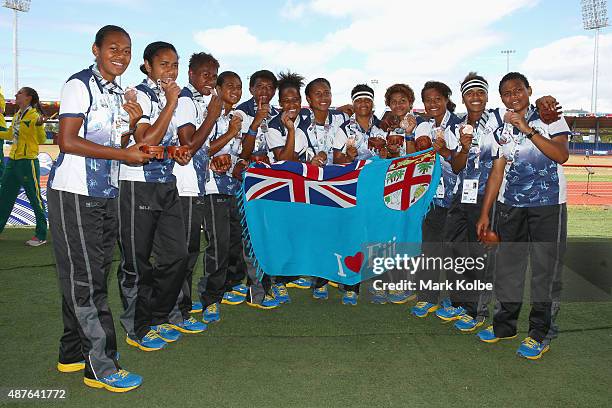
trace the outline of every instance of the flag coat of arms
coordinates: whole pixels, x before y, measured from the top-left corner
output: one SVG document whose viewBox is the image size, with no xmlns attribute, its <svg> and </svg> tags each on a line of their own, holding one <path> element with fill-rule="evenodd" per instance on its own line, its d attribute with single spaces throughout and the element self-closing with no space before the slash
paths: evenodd
<svg viewBox="0 0 612 408">
<path fill-rule="evenodd" d="M 434 195 L 441 174 L 439 157 L 431 149 L 396 159 L 378 159 L 357 161 L 347 165 L 331 165 L 320 168 L 308 164 L 295 162 L 281 162 L 273 164 L 255 163 L 245 173 L 242 192 L 242 205 L 245 215 L 245 231 L 260 270 L 272 276 L 316 276 L 346 284 L 355 284 L 372 276 L 369 247 L 387 243 L 418 244 L 416 253 L 407 254 L 414 257 L 420 252 L 421 227 Z"/>
</svg>

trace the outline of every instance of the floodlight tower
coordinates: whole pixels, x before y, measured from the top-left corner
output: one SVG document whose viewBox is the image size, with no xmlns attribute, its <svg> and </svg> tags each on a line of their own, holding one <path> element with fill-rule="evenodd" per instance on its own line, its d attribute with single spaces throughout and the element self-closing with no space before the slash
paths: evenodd
<svg viewBox="0 0 612 408">
<path fill-rule="evenodd" d="M 4 0 L 3 6 L 10 9 L 14 10 L 13 35 L 14 78 L 14 93 L 16 94 L 19 89 L 18 74 L 18 12 L 29 12 L 31 0 Z"/>
<path fill-rule="evenodd" d="M 506 50 L 502 50 L 501 53 L 506 55 L 507 64 L 507 68 L 506 72 L 508 73 L 510 71 L 509 68 L 510 55 L 516 53 L 516 50 L 512 50 L 508 49 Z"/>
<path fill-rule="evenodd" d="M 598 77 L 598 62 L 599 40 L 599 33 L 600 29 L 608 26 L 607 9 L 607 0 L 581 0 L 583 24 L 585 30 L 595 30 L 594 49 L 594 56 L 592 80 L 591 109 L 591 113 L 596 114 L 597 112 L 597 99 Z"/>
</svg>

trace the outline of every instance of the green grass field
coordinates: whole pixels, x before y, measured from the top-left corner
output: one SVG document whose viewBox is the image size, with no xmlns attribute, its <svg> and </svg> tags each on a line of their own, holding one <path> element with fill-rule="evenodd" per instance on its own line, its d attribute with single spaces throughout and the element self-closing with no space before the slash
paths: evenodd
<svg viewBox="0 0 612 408">
<path fill-rule="evenodd" d="M 371 305 L 364 302 L 355 307 L 341 306 L 339 291 L 330 287 L 330 300 L 321 302 L 312 300 L 309 291 L 291 289 L 292 303 L 275 310 L 263 311 L 245 306 L 221 306 L 222 321 L 214 324 L 203 334 L 184 337 L 161 352 L 145 353 L 125 345 L 123 328 L 116 322 L 121 363 L 128 369 L 144 376 L 144 385 L 132 392 L 119 395 L 83 386 L 81 373 L 61 374 L 55 370 L 58 342 L 62 330 L 59 293 L 50 245 L 27 249 L 22 243 L 33 234 L 29 229 L 7 229 L 0 237 L 2 291 L 0 298 L 0 340 L 1 348 L 0 389 L 66 389 L 67 399 L 60 402 L 20 403 L 15 406 L 136 407 L 409 407 L 528 407 L 609 407 L 612 396 L 612 303 L 564 303 L 558 320 L 562 333 L 542 360 L 533 362 L 520 359 L 514 353 L 521 339 L 526 336 L 527 312 L 523 309 L 518 339 L 492 345 L 481 343 L 472 335 L 459 334 L 433 317 L 421 320 L 409 316 L 410 305 Z M 569 229 L 571 238 L 612 238 L 612 209 L 570 208 Z M 109 299 L 116 318 L 121 309 L 115 275 L 109 281 Z"/>
</svg>

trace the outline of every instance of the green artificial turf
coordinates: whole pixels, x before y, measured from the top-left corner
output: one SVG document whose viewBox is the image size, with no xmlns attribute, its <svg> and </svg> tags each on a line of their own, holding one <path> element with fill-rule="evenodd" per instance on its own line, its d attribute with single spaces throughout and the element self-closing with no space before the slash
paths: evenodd
<svg viewBox="0 0 612 408">
<path fill-rule="evenodd" d="M 68 397 L 63 401 L 21 402 L 14 406 L 109 407 L 368 407 L 552 407 L 567 406 L 608 407 L 612 398 L 612 303 L 569 303 L 563 305 L 558 320 L 562 333 L 541 361 L 520 360 L 514 353 L 527 330 L 527 308 L 523 309 L 517 339 L 490 345 L 477 341 L 473 334 L 462 335 L 433 317 L 419 319 L 409 316 L 410 305 L 373 305 L 362 302 L 356 307 L 342 306 L 338 290 L 330 287 L 330 300 L 314 301 L 307 290 L 290 289 L 292 303 L 274 310 L 264 311 L 245 306 L 221 306 L 221 319 L 201 335 L 187 335 L 161 352 L 146 353 L 127 346 L 117 318 L 121 310 L 115 274 L 109 280 L 109 299 L 115 318 L 121 364 L 127 369 L 144 376 L 144 384 L 138 389 L 125 394 L 115 394 L 83 386 L 81 373 L 61 374 L 56 371 L 58 341 L 62 331 L 59 293 L 50 245 L 27 249 L 22 243 L 32 235 L 31 229 L 7 229 L 0 237 L 1 264 L 0 323 L 0 389 L 65 389 Z M 569 208 L 569 233 L 571 238 L 612 238 L 611 211 L 591 208 Z M 0 405 L 9 403 L 0 396 Z M 200 264 L 195 278 L 202 274 Z"/>
</svg>

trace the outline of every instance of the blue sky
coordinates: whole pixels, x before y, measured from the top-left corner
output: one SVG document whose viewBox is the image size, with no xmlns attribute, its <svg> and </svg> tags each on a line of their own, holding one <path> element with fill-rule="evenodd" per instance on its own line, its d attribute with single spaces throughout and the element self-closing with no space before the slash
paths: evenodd
<svg viewBox="0 0 612 408">
<path fill-rule="evenodd" d="M 216 0 L 175 2 L 135 0 L 74 0 L 54 1 L 32 0 L 30 13 L 20 15 L 20 85 L 37 88 L 44 100 L 57 99 L 63 82 L 73 73 L 90 64 L 93 58 L 90 50 L 96 30 L 106 24 L 120 25 L 131 33 L 133 44 L 132 62 L 122 80 L 123 85 L 138 83 L 143 78 L 137 67 L 142 61 L 142 51 L 149 42 L 160 40 L 172 42 L 178 49 L 182 64 L 179 82 L 185 84 L 188 57 L 195 51 L 210 51 L 221 61 L 221 69 L 237 71 L 246 83 L 246 76 L 258 69 L 267 68 L 275 72 L 288 69 L 299 72 L 309 79 L 322 76 L 331 80 L 335 104 L 347 103 L 353 84 L 375 81 L 377 111 L 382 110 L 384 89 L 395 82 L 409 83 L 418 94 L 426 79 L 444 80 L 453 89 L 455 102 L 459 102 L 458 85 L 468 71 L 475 70 L 487 77 L 492 86 L 490 106 L 498 105 L 497 83 L 506 70 L 506 58 L 499 52 L 503 49 L 517 50 L 511 57 L 510 69 L 524 72 L 532 83 L 535 96 L 551 94 L 557 97 L 565 108 L 590 108 L 593 47 L 593 32 L 583 31 L 579 0 L 496 0 L 416 2 L 411 1 L 321 0 L 235 1 L 231 3 Z M 0 82 L 7 97 L 13 95 L 12 10 L 0 8 Z M 612 35 L 607 28 L 600 34 L 600 62 L 598 110 L 612 112 Z M 249 97 L 246 85 L 243 90 L 243 98 Z"/>
</svg>

